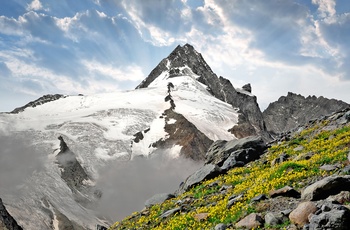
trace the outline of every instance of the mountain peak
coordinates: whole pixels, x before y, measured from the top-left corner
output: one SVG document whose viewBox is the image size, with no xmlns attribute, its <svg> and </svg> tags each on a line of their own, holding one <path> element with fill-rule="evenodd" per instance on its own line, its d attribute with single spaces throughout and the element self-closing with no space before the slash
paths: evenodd
<svg viewBox="0 0 350 230">
<path fill-rule="evenodd" d="M 184 46 L 179 45 L 171 52 L 169 56 L 163 59 L 151 72 L 146 79 L 143 80 L 135 89 L 142 88 L 146 88 L 157 78 L 165 72 L 168 73 L 169 78 L 182 75 L 198 75 L 198 77 L 205 75 L 212 75 L 214 74 L 210 67 L 205 61 L 200 53 L 196 51 L 194 47 L 189 44 L 182 45 Z"/>
</svg>

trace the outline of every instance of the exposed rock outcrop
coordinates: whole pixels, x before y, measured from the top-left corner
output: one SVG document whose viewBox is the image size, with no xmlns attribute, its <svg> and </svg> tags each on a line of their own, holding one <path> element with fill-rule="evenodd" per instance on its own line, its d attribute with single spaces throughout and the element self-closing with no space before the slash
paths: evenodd
<svg viewBox="0 0 350 230">
<path fill-rule="evenodd" d="M 160 140 L 152 145 L 162 151 L 162 149 L 171 149 L 175 145 L 181 146 L 180 155 L 198 161 L 205 160 L 205 154 L 207 150 L 213 142 L 205 134 L 198 130 L 196 126 L 190 122 L 181 114 L 177 113 L 172 109 L 167 109 L 163 114 L 165 118 L 166 123 L 164 129 L 168 134 L 168 138 Z M 169 120 L 175 121 L 170 123 Z"/>
<path fill-rule="evenodd" d="M 267 130 L 272 133 L 276 134 L 286 132 L 298 126 L 306 123 L 310 120 L 317 119 L 323 116 L 325 116 L 337 111 L 350 107 L 350 105 L 342 101 L 333 99 L 328 99 L 323 97 L 309 96 L 307 97 L 289 92 L 287 96 L 283 96 L 279 98 L 277 102 L 270 103 L 266 110 L 263 113 L 263 118 L 265 122 Z"/>
<path fill-rule="evenodd" d="M 0 197 L 0 229 L 3 230 L 22 230 L 22 227 L 18 225 L 18 224 L 14 218 L 9 214 L 6 208 L 2 202 L 2 200 Z"/>
<path fill-rule="evenodd" d="M 62 179 L 64 180 L 74 193 L 75 189 L 79 190 L 83 184 L 83 180 L 88 180 L 89 178 L 87 174 L 81 165 L 77 160 L 74 153 L 69 149 L 67 145 L 62 136 L 57 137 L 60 141 L 60 152 L 56 155 L 57 163 L 58 163 L 60 168 L 62 169 L 61 174 Z"/>
<path fill-rule="evenodd" d="M 253 136 L 240 139 L 229 141 L 220 140 L 213 143 L 208 150 L 206 154 L 206 163 L 209 164 L 209 163 L 219 165 L 217 166 L 222 166 L 226 160 L 228 160 L 231 155 L 236 161 L 242 161 L 244 164 L 250 161 L 258 159 L 261 154 L 267 149 L 267 147 L 263 140 L 260 136 Z"/>
<path fill-rule="evenodd" d="M 301 198 L 305 200 L 317 200 L 324 199 L 331 195 L 335 195 L 342 191 L 349 191 L 350 189 L 350 175 L 347 175 L 343 176 L 330 176 L 318 181 L 311 185 L 305 188 L 301 195 Z"/>
<path fill-rule="evenodd" d="M 26 108 L 31 107 L 35 107 L 46 103 L 60 99 L 65 97 L 65 95 L 59 94 L 49 94 L 41 97 L 36 100 L 32 101 L 21 107 L 19 107 L 10 112 L 11 113 L 18 113 L 23 112 Z"/>
</svg>

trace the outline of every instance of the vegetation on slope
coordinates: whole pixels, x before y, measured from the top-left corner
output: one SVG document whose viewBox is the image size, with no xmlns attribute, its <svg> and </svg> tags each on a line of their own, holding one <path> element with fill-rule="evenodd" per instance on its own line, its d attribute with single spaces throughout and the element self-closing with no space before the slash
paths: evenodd
<svg viewBox="0 0 350 230">
<path fill-rule="evenodd" d="M 349 124 L 340 127 L 329 124 L 329 120 L 322 120 L 295 134 L 290 140 L 280 142 L 271 146 L 268 151 L 258 160 L 243 167 L 231 169 L 228 173 L 206 181 L 187 192 L 182 194 L 159 205 L 155 205 L 140 212 L 134 213 L 120 222 L 115 223 L 110 229 L 213 229 L 217 224 L 222 223 L 234 225 L 238 221 L 250 213 L 258 211 L 262 213 L 268 211 L 269 205 L 263 207 L 251 199 L 262 194 L 267 194 L 271 191 L 288 185 L 299 190 L 313 182 L 329 175 L 343 173 L 341 169 L 349 163 L 347 159 L 350 143 L 350 128 Z M 336 164 L 339 169 L 332 171 L 321 170 L 320 167 L 326 164 Z M 168 210 L 179 208 L 174 214 L 164 218 L 160 216 Z M 279 229 L 289 225 L 287 221 L 279 226 L 264 226 L 265 229 Z M 280 163 L 276 163 L 275 159 L 277 159 L 283 154 L 286 160 Z M 236 195 L 236 201 L 232 206 L 228 206 L 229 200 Z"/>
</svg>

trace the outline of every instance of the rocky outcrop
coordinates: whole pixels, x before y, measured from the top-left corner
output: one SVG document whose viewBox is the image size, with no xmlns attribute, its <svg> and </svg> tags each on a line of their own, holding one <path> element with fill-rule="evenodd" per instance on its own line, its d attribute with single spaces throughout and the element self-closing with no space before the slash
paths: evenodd
<svg viewBox="0 0 350 230">
<path fill-rule="evenodd" d="M 350 105 L 342 101 L 333 99 L 328 99 L 323 97 L 309 96 L 307 97 L 289 92 L 287 96 L 283 96 L 279 98 L 277 102 L 270 103 L 266 110 L 263 113 L 263 118 L 265 122 L 267 130 L 272 133 L 276 134 L 286 132 L 300 125 L 306 124 L 310 120 L 317 119 L 323 116 L 325 116 L 337 111 L 350 107 Z"/>
<path fill-rule="evenodd" d="M 16 221 L 8 212 L 6 208 L 2 202 L 2 200 L 0 197 L 0 229 L 3 230 L 22 230 L 22 227 L 18 225 Z"/>
<path fill-rule="evenodd" d="M 66 97 L 65 95 L 59 94 L 49 94 L 41 97 L 36 100 L 32 101 L 21 107 L 19 107 L 10 112 L 10 113 L 14 113 L 14 114 L 22 112 L 27 108 L 30 107 L 34 107 L 53 101 L 58 100 L 58 99 Z"/>
<path fill-rule="evenodd" d="M 213 143 L 208 150 L 206 154 L 206 164 L 215 164 L 221 167 L 225 164 L 225 160 L 227 165 L 230 161 L 234 160 L 237 162 L 242 162 L 245 164 L 253 160 L 258 159 L 263 152 L 267 149 L 267 147 L 263 140 L 260 136 L 253 136 L 229 141 L 220 140 Z"/>
<path fill-rule="evenodd" d="M 217 165 L 211 164 L 207 164 L 188 177 L 185 182 L 181 184 L 179 189 L 177 192 L 177 194 L 182 194 L 182 193 L 187 191 L 191 188 L 197 185 L 205 180 L 211 179 L 216 177 L 221 174 L 222 174 L 222 170 Z"/>
<path fill-rule="evenodd" d="M 61 175 L 62 179 L 66 182 L 73 192 L 75 192 L 75 190 L 79 190 L 83 185 L 83 181 L 89 179 L 89 178 L 87 174 L 81 165 L 77 160 L 74 153 L 69 149 L 67 145 L 62 136 L 57 137 L 60 141 L 60 151 L 56 156 L 57 162 L 62 170 L 61 171 Z"/>
<path fill-rule="evenodd" d="M 148 207 L 152 206 L 153 205 L 162 203 L 167 200 L 176 197 L 172 194 L 166 193 L 160 193 L 162 194 L 157 194 L 153 196 L 145 202 L 145 206 Z"/>
<path fill-rule="evenodd" d="M 233 87 L 229 80 L 222 77 L 218 77 L 211 69 L 204 59 L 201 54 L 196 51 L 193 46 L 187 44 L 183 46 L 177 46 L 171 54 L 160 62 L 155 69 L 153 69 L 146 79 L 139 84 L 136 88 L 146 88 L 160 75 L 164 72 L 169 72 L 169 78 L 181 75 L 189 75 L 194 74 L 199 76 L 196 80 L 207 86 L 207 90 L 215 97 L 239 109 L 239 124 L 229 130 L 232 133 L 239 138 L 260 134 L 265 140 L 270 140 L 270 136 L 266 131 L 266 130 L 262 114 L 258 105 L 256 96 L 251 94 L 252 89 L 249 83 L 241 89 Z"/>
<path fill-rule="evenodd" d="M 166 139 L 162 139 L 157 142 L 152 144 L 152 147 L 156 147 L 162 151 L 165 149 L 171 149 L 175 145 L 181 146 L 180 155 L 197 161 L 201 161 L 205 159 L 205 154 L 207 150 L 213 142 L 205 134 L 198 130 L 196 126 L 190 122 L 181 114 L 177 113 L 172 109 L 170 108 L 163 113 L 166 123 L 164 129 L 168 134 L 168 136 Z M 169 122 L 170 120 L 175 122 Z"/>
<path fill-rule="evenodd" d="M 350 189 L 350 175 L 347 175 L 343 176 L 330 176 L 318 181 L 311 185 L 305 188 L 301 195 L 301 198 L 305 200 L 319 200 L 324 199 L 332 195 L 335 195 L 342 191 L 349 191 Z"/>
</svg>

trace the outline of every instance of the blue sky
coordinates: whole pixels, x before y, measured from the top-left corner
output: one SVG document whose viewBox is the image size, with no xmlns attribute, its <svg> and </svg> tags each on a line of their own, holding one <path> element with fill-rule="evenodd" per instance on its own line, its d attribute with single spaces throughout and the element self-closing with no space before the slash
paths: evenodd
<svg viewBox="0 0 350 230">
<path fill-rule="evenodd" d="M 191 43 L 203 56 L 215 73 L 229 79 L 236 88 L 250 82 L 262 110 L 271 102 L 290 91 L 306 96 L 313 95 L 339 99 L 350 103 L 350 1 L 345 0 L 203 0 L 20 0 L 0 1 L 0 111 L 9 111 L 45 94 L 90 94 L 132 89 L 149 74 L 151 70 L 179 44 Z"/>
</svg>

